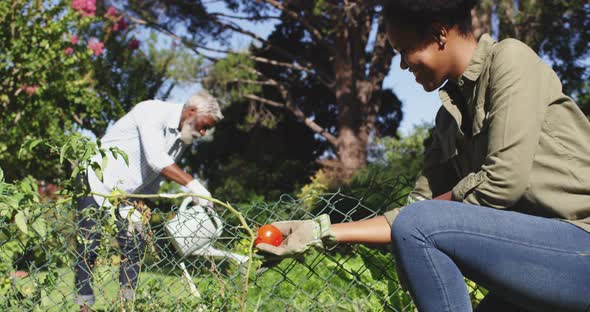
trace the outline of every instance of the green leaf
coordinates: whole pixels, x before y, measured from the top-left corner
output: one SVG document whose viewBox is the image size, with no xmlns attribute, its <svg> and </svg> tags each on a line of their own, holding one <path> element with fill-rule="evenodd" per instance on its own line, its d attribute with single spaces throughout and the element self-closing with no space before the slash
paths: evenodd
<svg viewBox="0 0 590 312">
<path fill-rule="evenodd" d="M 15 216 L 15 223 L 17 226 L 23 233 L 28 234 L 27 219 L 23 211 L 19 211 Z"/>
<path fill-rule="evenodd" d="M 80 167 L 79 166 L 75 166 L 73 170 L 71 176 L 73 178 L 77 176 L 80 170 Z"/>
<path fill-rule="evenodd" d="M 107 169 L 106 168 L 108 164 L 108 157 L 106 156 L 102 158 L 101 170 Z"/>
<path fill-rule="evenodd" d="M 2 168 L 0 168 L 0 182 L 4 182 L 4 174 Z"/>
<path fill-rule="evenodd" d="M 45 238 L 46 238 L 47 234 L 47 225 L 45 220 L 43 217 L 39 217 L 34 221 L 32 225 L 31 225 L 33 229 L 40 237 Z"/>
<path fill-rule="evenodd" d="M 60 164 L 63 164 L 63 161 L 65 157 L 65 155 L 69 146 L 70 141 L 69 140 L 61 147 L 60 152 L 60 161 L 59 159 Z"/>
<path fill-rule="evenodd" d="M 120 155 L 124 160 L 127 166 L 129 166 L 129 163 L 127 154 L 122 150 L 117 147 L 111 147 L 110 150 L 114 158 L 117 159 L 117 155 Z"/>
<path fill-rule="evenodd" d="M 22 193 L 17 193 L 7 198 L 7 204 L 8 204 L 14 209 L 12 210 L 17 210 L 19 207 L 20 202 L 24 197 L 25 195 Z"/>
<path fill-rule="evenodd" d="M 30 142 L 28 148 L 30 150 L 34 149 L 37 145 L 41 143 L 44 140 L 38 139 L 29 141 Z"/>
<path fill-rule="evenodd" d="M 102 182 L 103 180 L 103 172 L 101 168 L 98 168 L 94 169 L 94 172 L 99 180 Z"/>
</svg>

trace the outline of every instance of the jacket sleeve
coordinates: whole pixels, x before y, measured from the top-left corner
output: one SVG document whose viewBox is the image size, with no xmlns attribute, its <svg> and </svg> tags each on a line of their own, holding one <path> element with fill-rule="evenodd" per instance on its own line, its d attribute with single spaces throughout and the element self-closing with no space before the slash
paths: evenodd
<svg viewBox="0 0 590 312">
<path fill-rule="evenodd" d="M 551 79 L 558 79 L 532 50 L 516 40 L 505 40 L 496 46 L 489 72 L 488 99 L 489 110 L 488 119 L 488 142 L 485 161 L 480 170 L 465 177 L 452 189 L 453 200 L 496 208 L 508 208 L 514 205 L 522 196 L 527 188 L 534 155 L 538 144 L 547 102 L 543 90 L 547 88 L 547 82 Z"/>
<path fill-rule="evenodd" d="M 170 156 L 165 148 L 165 142 L 164 131 L 166 131 L 166 121 L 162 118 L 167 115 L 161 111 L 154 101 L 147 101 L 139 104 L 135 107 L 134 117 L 138 126 L 139 137 L 142 150 L 143 157 L 145 157 L 147 163 L 155 172 L 159 172 L 166 167 L 174 164 L 174 159 Z"/>
<path fill-rule="evenodd" d="M 428 200 L 451 190 L 455 175 L 448 161 L 445 161 L 442 156 L 441 145 L 437 133 L 437 128 L 433 134 L 433 141 L 425 154 L 423 169 L 417 178 L 414 189 L 409 193 L 407 204 L 422 200 Z"/>
<path fill-rule="evenodd" d="M 448 162 L 441 163 L 441 147 L 435 130 L 433 134 L 433 140 L 425 154 L 424 163 L 422 171 L 418 176 L 414 187 L 407 197 L 406 205 L 423 200 L 427 200 L 449 191 L 452 186 L 452 178 L 454 174 L 450 168 Z M 387 211 L 384 215 L 390 225 L 391 225 L 403 207 Z"/>
</svg>

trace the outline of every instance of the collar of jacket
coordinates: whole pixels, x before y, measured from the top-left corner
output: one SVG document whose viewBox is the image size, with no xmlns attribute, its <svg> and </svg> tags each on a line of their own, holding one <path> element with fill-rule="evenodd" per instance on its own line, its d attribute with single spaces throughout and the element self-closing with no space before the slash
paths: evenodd
<svg viewBox="0 0 590 312">
<path fill-rule="evenodd" d="M 475 136 L 482 131 L 486 117 L 486 113 L 484 108 L 485 100 L 485 95 L 489 78 L 485 72 L 489 65 L 491 58 L 492 47 L 495 41 L 490 35 L 484 34 L 479 39 L 478 44 L 470 61 L 462 76 L 456 81 L 448 81 L 444 86 L 439 89 L 439 95 L 444 109 L 450 116 L 454 122 L 447 121 L 443 121 L 439 128 L 442 141 L 444 141 L 446 153 L 441 162 L 446 161 L 457 154 L 456 143 L 456 139 L 464 139 L 465 135 L 462 130 L 462 124 L 465 118 L 469 118 L 472 120 L 471 127 L 471 136 Z M 465 105 L 465 110 L 463 115 L 458 105 Z M 441 120 L 437 117 L 437 127 Z M 454 93 L 452 89 L 460 90 Z"/>
</svg>

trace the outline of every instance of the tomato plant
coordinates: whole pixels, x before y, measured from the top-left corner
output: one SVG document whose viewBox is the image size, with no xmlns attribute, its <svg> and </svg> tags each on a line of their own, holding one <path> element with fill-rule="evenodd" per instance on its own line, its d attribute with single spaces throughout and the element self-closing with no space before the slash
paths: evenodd
<svg viewBox="0 0 590 312">
<path fill-rule="evenodd" d="M 263 243 L 269 244 L 275 246 L 279 246 L 283 240 L 283 236 L 280 230 L 276 227 L 270 224 L 267 224 L 260 227 L 257 231 L 258 236 L 255 241 L 255 245 Z"/>
</svg>

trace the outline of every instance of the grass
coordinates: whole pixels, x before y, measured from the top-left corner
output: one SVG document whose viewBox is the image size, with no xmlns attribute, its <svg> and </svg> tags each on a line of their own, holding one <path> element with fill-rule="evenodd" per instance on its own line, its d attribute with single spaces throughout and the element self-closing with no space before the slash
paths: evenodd
<svg viewBox="0 0 590 312">
<path fill-rule="evenodd" d="M 38 311 L 53 311 L 57 312 L 74 311 L 78 308 L 73 302 L 74 294 L 74 274 L 72 269 L 66 268 L 61 268 L 56 271 L 57 279 L 51 288 L 46 287 L 40 290 L 40 286 L 48 276 L 48 272 L 41 272 L 28 277 L 16 280 L 14 286 L 23 296 L 18 307 L 13 307 L 15 311 L 29 310 Z M 187 282 L 178 274 L 172 275 L 154 272 L 141 272 L 137 292 L 138 293 L 136 305 L 144 306 L 157 305 L 161 307 L 168 306 L 183 305 L 182 301 L 196 301 L 191 293 Z M 109 311 L 118 310 L 120 302 L 118 298 L 119 287 L 118 282 L 119 270 L 118 266 L 100 266 L 95 269 L 94 280 L 94 289 L 96 301 L 93 307 L 94 311 Z M 210 289 L 212 285 L 218 283 L 211 277 L 193 279 L 199 290 Z M 0 295 L 0 301 L 4 301 L 2 295 Z"/>
</svg>

